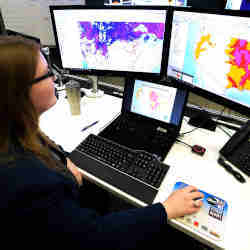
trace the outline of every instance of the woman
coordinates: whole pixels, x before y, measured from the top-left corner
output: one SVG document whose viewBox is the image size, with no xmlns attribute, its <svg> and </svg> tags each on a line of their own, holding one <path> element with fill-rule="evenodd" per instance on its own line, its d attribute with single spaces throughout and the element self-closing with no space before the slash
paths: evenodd
<svg viewBox="0 0 250 250">
<path fill-rule="evenodd" d="M 195 187 L 189 186 L 181 190 L 173 192 L 165 202 L 156 204 L 143 208 L 133 209 L 126 211 L 108 214 L 101 216 L 93 209 L 88 208 L 91 201 L 87 199 L 80 202 L 80 187 L 84 181 L 77 168 L 50 139 L 39 130 L 39 116 L 44 112 L 56 104 L 54 85 L 54 76 L 40 50 L 39 45 L 29 40 L 18 37 L 10 37 L 2 36 L 0 40 L 0 81 L 2 88 L 0 95 L 0 110 L 2 119 L 0 130 L 0 189 L 1 227 L 5 229 L 5 234 L 11 233 L 15 240 L 19 235 L 38 238 L 40 244 L 45 243 L 47 239 L 51 239 L 50 244 L 58 245 L 58 242 L 83 249 L 132 249 L 153 246 L 157 243 L 165 242 L 165 234 L 167 227 L 167 219 L 175 218 L 187 214 L 195 213 L 200 209 L 202 202 L 193 202 L 196 198 L 204 196 Z M 98 203 L 100 197 L 91 197 Z M 41 240 L 42 236 L 45 241 Z"/>
</svg>

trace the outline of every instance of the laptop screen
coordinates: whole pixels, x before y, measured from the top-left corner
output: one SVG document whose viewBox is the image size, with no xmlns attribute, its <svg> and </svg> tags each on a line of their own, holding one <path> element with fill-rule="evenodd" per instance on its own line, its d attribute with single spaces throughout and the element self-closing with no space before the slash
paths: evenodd
<svg viewBox="0 0 250 250">
<path fill-rule="evenodd" d="M 132 93 L 127 96 L 128 100 L 127 110 L 133 113 L 166 123 L 170 123 L 178 126 L 181 122 L 186 101 L 186 91 L 178 89 L 177 88 L 146 81 L 136 79 L 134 81 L 133 88 L 129 89 Z"/>
</svg>

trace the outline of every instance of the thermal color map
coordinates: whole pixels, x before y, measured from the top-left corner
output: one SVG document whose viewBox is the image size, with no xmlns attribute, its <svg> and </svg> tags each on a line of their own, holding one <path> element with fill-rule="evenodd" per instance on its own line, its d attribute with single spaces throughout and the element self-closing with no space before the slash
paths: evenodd
<svg viewBox="0 0 250 250">
<path fill-rule="evenodd" d="M 228 47 L 225 52 L 229 57 L 229 61 L 227 63 L 231 64 L 229 73 L 227 75 L 228 82 L 227 88 L 236 88 L 240 90 L 250 90 L 250 66 L 249 68 L 250 62 L 250 42 L 240 39 L 236 38 L 232 38 Z"/>
<path fill-rule="evenodd" d="M 144 84 L 137 84 L 135 87 L 134 94 L 132 100 L 132 104 L 131 111 L 149 117 L 166 122 L 169 122 L 171 118 L 172 110 L 174 102 L 175 92 L 164 90 L 159 89 L 161 88 L 153 88 Z"/>
<path fill-rule="evenodd" d="M 85 69 L 91 69 L 96 68 L 135 71 L 159 73 L 160 71 L 165 25 L 164 23 L 149 23 L 127 22 L 84 22 L 82 21 L 78 23 L 80 33 L 81 51 L 83 60 L 81 65 Z"/>
<path fill-rule="evenodd" d="M 184 58 L 183 71 L 193 76 L 193 83 L 202 88 L 210 90 L 218 94 L 250 106 L 250 41 L 245 40 L 238 37 L 233 36 L 233 34 L 229 35 L 214 29 L 209 30 L 209 28 L 199 27 L 199 25 L 189 25 L 187 44 L 184 54 Z"/>
<path fill-rule="evenodd" d="M 180 6 L 186 6 L 186 0 L 104 0 L 104 4 L 107 5 L 118 5 L 116 4 L 123 5 L 160 5 L 167 6 L 165 5 Z"/>
</svg>

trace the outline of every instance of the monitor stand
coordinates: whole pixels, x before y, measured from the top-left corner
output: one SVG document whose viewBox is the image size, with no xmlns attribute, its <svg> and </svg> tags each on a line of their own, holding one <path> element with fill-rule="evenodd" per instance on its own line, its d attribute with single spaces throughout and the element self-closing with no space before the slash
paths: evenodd
<svg viewBox="0 0 250 250">
<path fill-rule="evenodd" d="M 92 89 L 89 90 L 85 90 L 84 92 L 86 96 L 86 97 L 93 98 L 102 97 L 104 95 L 104 91 L 103 91 L 99 89 L 98 88 L 98 83 L 99 77 L 97 76 L 89 75 L 88 77 L 92 82 Z"/>
<path fill-rule="evenodd" d="M 209 113 L 205 111 L 202 111 L 197 114 L 196 114 L 192 116 L 191 114 L 188 124 L 189 124 L 195 127 L 202 128 L 213 131 L 217 130 L 216 129 L 216 122 L 212 119 L 210 114 Z"/>
</svg>

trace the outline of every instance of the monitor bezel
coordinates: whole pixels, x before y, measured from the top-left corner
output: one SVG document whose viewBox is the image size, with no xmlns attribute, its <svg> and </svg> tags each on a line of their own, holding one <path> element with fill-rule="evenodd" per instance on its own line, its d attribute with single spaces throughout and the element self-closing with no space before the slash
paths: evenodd
<svg viewBox="0 0 250 250">
<path fill-rule="evenodd" d="M 0 35 L 6 35 L 7 34 L 6 31 L 5 23 L 3 17 L 1 9 L 0 10 Z"/>
<path fill-rule="evenodd" d="M 243 115 L 250 116 L 250 108 L 244 105 L 216 94 L 198 87 L 182 80 L 174 78 L 174 77 L 168 75 L 168 64 L 170 49 L 170 44 L 172 32 L 172 30 L 170 27 L 169 32 L 169 42 L 167 50 L 168 53 L 167 58 L 168 58 L 166 64 L 167 64 L 166 73 L 166 82 L 170 82 L 178 87 L 183 87 L 187 88 L 188 91 L 204 98 L 208 100 L 223 106 Z M 172 27 L 173 16 L 175 11 L 180 11 L 192 13 L 192 12 L 197 13 L 213 14 L 231 16 L 247 17 L 250 18 L 250 11 L 230 10 L 226 9 L 220 10 L 208 9 L 186 8 L 178 7 L 180 8 L 173 7 L 171 12 L 170 15 L 170 26 Z"/>
<path fill-rule="evenodd" d="M 59 6 L 50 6 L 50 11 L 52 24 L 56 45 L 58 49 L 59 53 L 59 66 L 70 73 L 101 76 L 109 76 L 130 77 L 135 78 L 139 77 L 148 79 L 157 80 L 162 79 L 165 74 L 166 64 L 167 61 L 165 57 L 168 38 L 167 35 L 169 32 L 169 27 L 168 23 L 170 22 L 169 16 L 170 10 L 170 6 L 111 6 L 107 5 L 101 6 L 94 6 L 72 5 L 61 5 L 63 6 L 57 5 Z M 127 71 L 105 70 L 88 69 L 88 70 L 84 69 L 66 68 L 63 67 L 62 62 L 61 53 L 57 34 L 54 15 L 53 10 L 66 10 L 70 9 L 76 9 L 91 10 L 95 9 L 100 10 L 119 9 L 117 10 L 126 9 L 134 9 L 151 10 L 149 9 L 156 10 L 166 10 L 167 12 L 165 24 L 165 31 L 164 36 L 162 56 L 161 63 L 161 69 L 159 73 L 153 73 L 139 72 Z"/>
<path fill-rule="evenodd" d="M 149 122 L 154 126 L 159 126 L 163 128 L 165 128 L 174 133 L 179 131 L 181 127 L 186 109 L 186 105 L 188 100 L 189 93 L 187 89 L 185 88 L 178 88 L 174 85 L 165 83 L 161 81 L 151 80 L 143 78 L 126 78 L 125 83 L 124 90 L 124 94 L 121 114 L 125 114 L 139 121 L 142 121 L 147 123 Z M 183 95 L 183 109 L 181 112 L 179 117 L 180 121 L 178 125 L 171 122 L 165 122 L 136 113 L 129 110 L 129 103 L 132 98 L 133 93 L 136 80 L 149 82 L 157 85 L 162 86 L 168 87 L 176 89 L 176 96 L 179 94 Z"/>
</svg>

